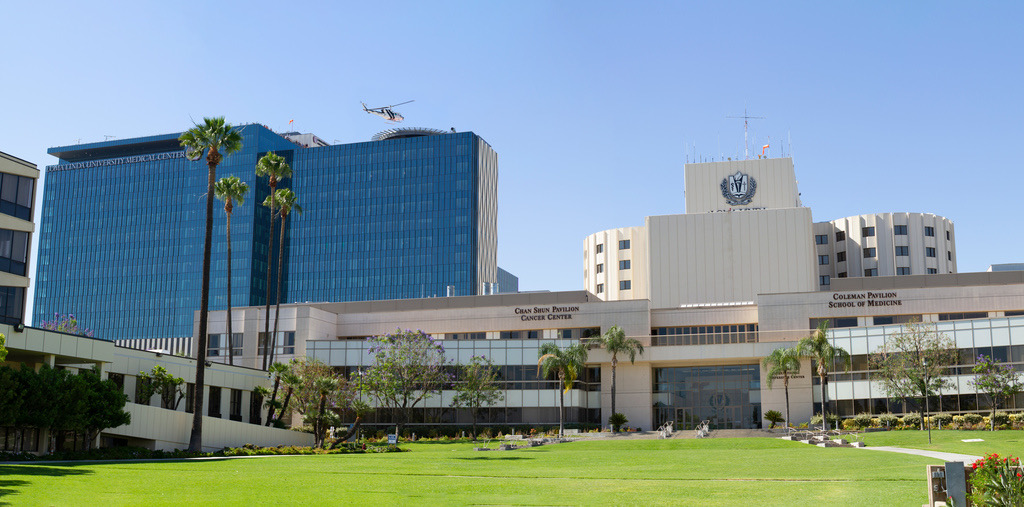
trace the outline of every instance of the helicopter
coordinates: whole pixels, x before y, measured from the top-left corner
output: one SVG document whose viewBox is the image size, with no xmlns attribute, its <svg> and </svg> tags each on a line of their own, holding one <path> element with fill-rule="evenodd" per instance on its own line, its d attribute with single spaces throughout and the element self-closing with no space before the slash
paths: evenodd
<svg viewBox="0 0 1024 507">
<path fill-rule="evenodd" d="M 365 112 L 377 115 L 391 122 L 401 122 L 405 118 L 399 113 L 395 111 L 391 108 L 414 102 L 414 100 L 409 101 L 392 105 L 374 108 L 368 108 L 365 103 L 361 103 Z"/>
</svg>

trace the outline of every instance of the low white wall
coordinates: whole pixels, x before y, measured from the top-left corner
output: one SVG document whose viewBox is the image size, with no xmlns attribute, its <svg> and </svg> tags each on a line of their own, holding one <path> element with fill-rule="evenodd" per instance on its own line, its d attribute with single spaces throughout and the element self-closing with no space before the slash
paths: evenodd
<svg viewBox="0 0 1024 507">
<path fill-rule="evenodd" d="M 153 448 L 161 450 L 187 449 L 194 415 L 186 412 L 169 410 L 150 406 L 128 403 L 124 409 L 131 414 L 131 424 L 106 430 L 102 434 L 117 437 L 137 438 L 154 441 Z M 227 446 L 236 447 L 249 443 L 261 446 L 293 445 L 298 446 L 309 446 L 313 444 L 313 435 L 305 433 L 205 416 L 203 416 L 203 451 L 215 451 Z"/>
</svg>

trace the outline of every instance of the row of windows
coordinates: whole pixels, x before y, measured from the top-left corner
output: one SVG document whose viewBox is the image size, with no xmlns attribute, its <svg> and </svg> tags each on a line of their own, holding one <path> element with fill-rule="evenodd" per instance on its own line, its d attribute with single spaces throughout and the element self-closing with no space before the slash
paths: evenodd
<svg viewBox="0 0 1024 507">
<path fill-rule="evenodd" d="M 893 235 L 908 235 L 908 225 L 893 225 Z M 876 232 L 874 226 L 862 227 L 862 237 L 874 237 Z M 815 243 L 818 245 L 824 245 L 828 244 L 828 235 L 823 234 L 821 235 L 815 235 Z M 924 226 L 924 235 L 928 237 L 935 237 L 934 227 L 930 226 Z M 835 234 L 835 241 L 837 242 L 846 240 L 846 235 L 845 231 L 837 231 Z M 951 237 L 950 231 L 946 231 L 946 239 L 950 241 Z"/>
<path fill-rule="evenodd" d="M 902 314 L 900 315 L 887 315 L 870 317 L 872 323 L 867 325 L 885 325 L 902 324 L 915 320 L 920 321 L 923 315 L 919 314 Z M 840 328 L 855 327 L 859 326 L 857 317 L 846 317 L 844 318 L 814 318 L 809 320 L 809 325 L 811 329 L 815 329 L 822 321 L 829 320 L 829 328 Z M 939 321 L 949 321 L 979 319 L 988 318 L 988 312 L 956 312 L 954 313 L 941 313 L 937 315 Z M 1018 316 L 1024 316 L 1024 310 L 1002 312 L 1007 317 Z"/>
<path fill-rule="evenodd" d="M 619 290 L 631 290 L 631 280 L 620 280 L 619 283 Z M 599 283 L 596 287 L 596 293 L 599 294 L 603 293 L 605 287 L 603 283 Z"/>
<path fill-rule="evenodd" d="M 867 247 L 862 250 L 864 258 L 875 258 L 877 254 L 877 247 Z M 894 250 L 895 256 L 909 256 L 909 246 L 896 246 Z M 818 255 L 818 261 L 819 265 L 829 265 L 829 255 Z M 933 247 L 925 247 L 926 257 L 936 258 L 936 249 Z M 836 262 L 842 262 L 846 261 L 846 251 L 836 252 Z M 951 252 L 947 251 L 947 259 L 951 261 Z"/>
<path fill-rule="evenodd" d="M 701 326 L 663 327 L 651 328 L 652 346 L 696 345 L 740 343 L 753 343 L 758 341 L 758 324 L 733 324 L 729 325 Z"/>
<path fill-rule="evenodd" d="M 618 240 L 618 250 L 626 250 L 631 248 L 631 244 L 630 240 Z M 604 249 L 603 243 L 601 244 L 597 244 L 595 248 L 595 253 L 598 254 L 603 253 Z"/>
</svg>

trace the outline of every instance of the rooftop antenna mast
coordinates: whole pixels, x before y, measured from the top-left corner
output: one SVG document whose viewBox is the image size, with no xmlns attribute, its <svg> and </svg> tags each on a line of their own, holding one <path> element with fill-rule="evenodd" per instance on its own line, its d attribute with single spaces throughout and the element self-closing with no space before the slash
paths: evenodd
<svg viewBox="0 0 1024 507">
<path fill-rule="evenodd" d="M 727 118 L 736 119 L 744 119 L 744 130 L 745 152 L 745 160 L 749 160 L 749 152 L 748 131 L 749 119 L 767 119 L 764 117 L 754 116 L 750 116 L 745 107 L 743 116 L 727 116 Z"/>
</svg>

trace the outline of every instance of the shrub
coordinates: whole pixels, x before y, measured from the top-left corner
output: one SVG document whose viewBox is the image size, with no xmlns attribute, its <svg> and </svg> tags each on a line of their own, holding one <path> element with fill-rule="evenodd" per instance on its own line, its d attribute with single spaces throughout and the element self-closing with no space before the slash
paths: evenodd
<svg viewBox="0 0 1024 507">
<path fill-rule="evenodd" d="M 902 419 L 902 423 L 906 426 L 914 428 L 919 428 L 922 421 L 921 414 L 913 412 L 904 415 Z"/>
<path fill-rule="evenodd" d="M 608 424 L 611 425 L 614 432 L 618 432 L 622 426 L 626 424 L 628 420 L 624 414 L 620 413 L 615 413 L 610 416 L 608 420 Z"/>
<path fill-rule="evenodd" d="M 764 419 L 770 422 L 770 426 L 769 429 L 773 429 L 778 423 L 785 422 L 783 415 L 777 410 L 769 410 L 764 413 Z"/>
<path fill-rule="evenodd" d="M 812 426 L 820 426 L 822 423 L 822 417 L 820 413 L 811 417 L 810 424 Z M 838 420 L 838 416 L 832 413 L 828 413 L 828 418 L 829 426 L 833 426 Z"/>
<path fill-rule="evenodd" d="M 895 415 L 891 413 L 884 413 L 879 415 L 879 420 L 881 424 L 887 427 L 892 427 L 896 426 L 899 422 L 899 418 Z"/>
<path fill-rule="evenodd" d="M 846 418 L 848 419 L 843 419 L 841 425 L 842 429 L 847 430 L 855 430 L 859 428 L 859 426 L 855 418 Z"/>
<path fill-rule="evenodd" d="M 1021 471 L 1019 459 L 1014 457 L 1000 458 L 998 454 L 994 453 L 976 461 L 972 465 L 973 472 L 970 476 L 969 480 L 972 492 L 967 499 L 975 505 L 1024 505 L 1024 478 Z"/>
<path fill-rule="evenodd" d="M 871 427 L 872 423 L 872 418 L 871 414 L 867 413 L 861 413 L 856 415 L 853 419 L 858 430 L 866 428 Z"/>
<path fill-rule="evenodd" d="M 952 422 L 953 418 L 952 414 L 944 413 L 940 413 L 934 415 L 929 418 L 931 423 L 938 425 L 938 427 L 947 426 Z"/>
<path fill-rule="evenodd" d="M 964 415 L 956 415 L 952 417 L 952 429 L 961 429 L 966 423 Z"/>
<path fill-rule="evenodd" d="M 1002 412 L 996 412 L 991 419 L 992 423 L 996 426 L 1002 426 L 1010 423 L 1009 414 Z"/>
<path fill-rule="evenodd" d="M 964 415 L 965 422 L 974 425 L 983 422 L 984 418 L 981 414 L 973 413 L 969 413 Z"/>
</svg>

